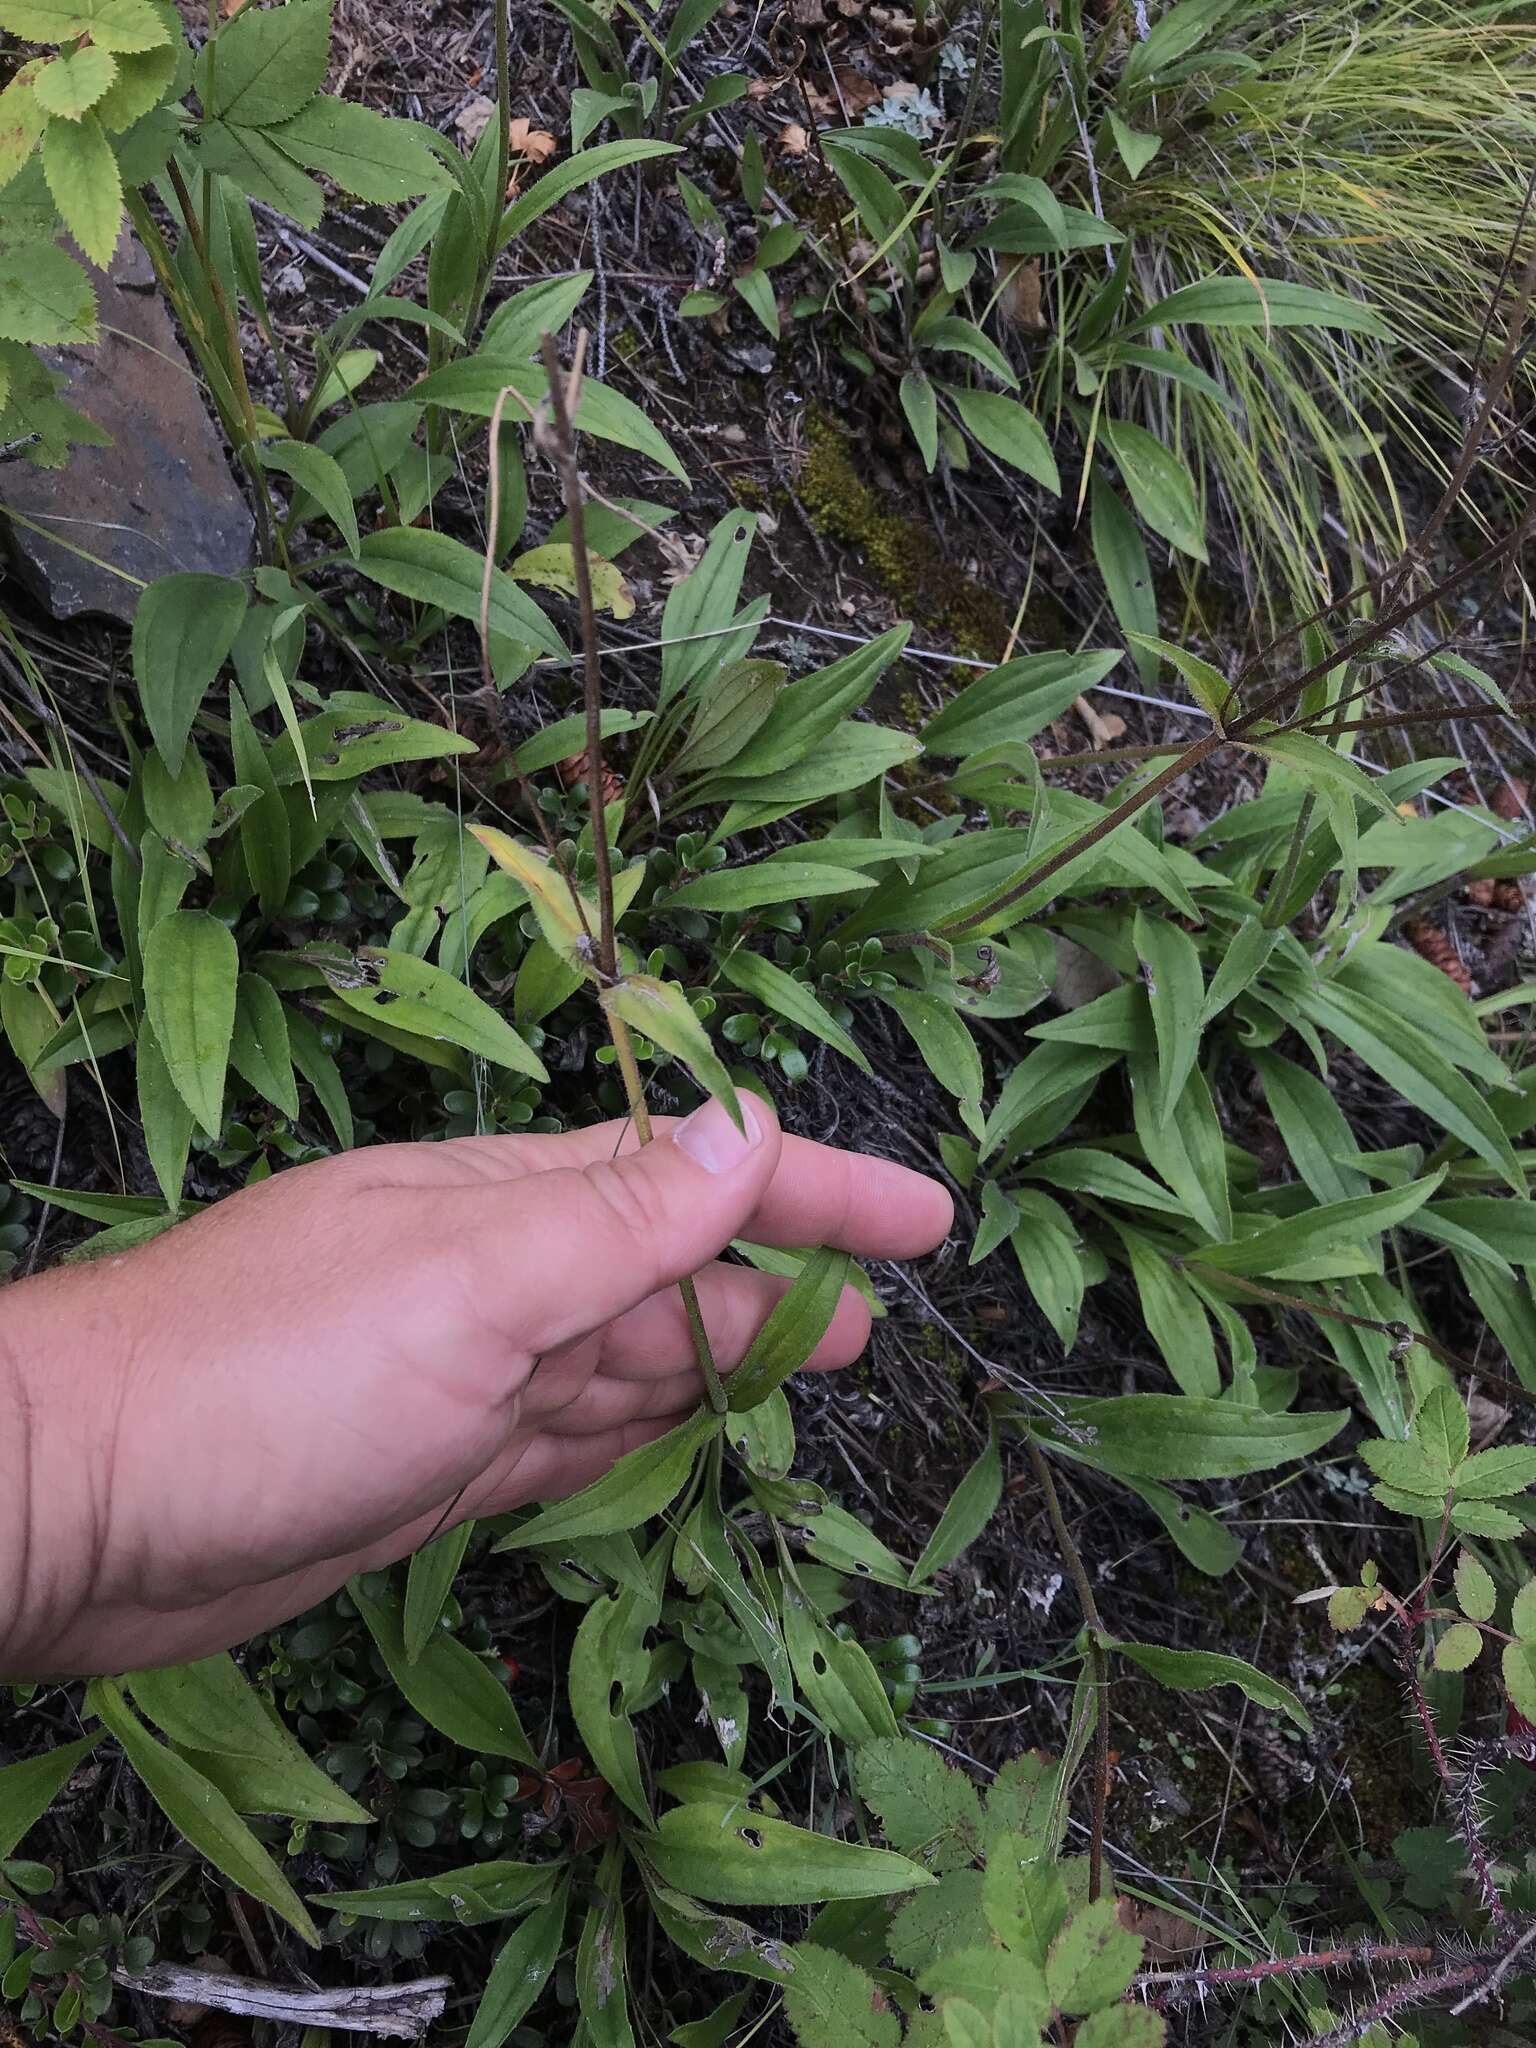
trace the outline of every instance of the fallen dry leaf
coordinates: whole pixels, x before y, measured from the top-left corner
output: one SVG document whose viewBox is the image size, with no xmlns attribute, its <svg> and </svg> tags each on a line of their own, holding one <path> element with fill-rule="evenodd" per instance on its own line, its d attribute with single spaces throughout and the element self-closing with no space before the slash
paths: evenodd
<svg viewBox="0 0 1536 2048">
<path fill-rule="evenodd" d="M 1201 1950 L 1211 1941 L 1210 1934 L 1183 1916 L 1165 1907 L 1150 1906 L 1123 1896 L 1116 1903 L 1116 1915 L 1122 1926 L 1143 1938 L 1147 1944 L 1146 1962 L 1150 1965 L 1168 1962 L 1177 1957 Z"/>
<path fill-rule="evenodd" d="M 1100 713 L 1083 695 L 1075 699 L 1074 709 L 1088 728 L 1095 749 L 1106 747 L 1115 739 L 1123 735 L 1126 729 L 1124 720 L 1117 715 Z"/>
<path fill-rule="evenodd" d="M 1490 807 L 1497 816 L 1512 821 L 1527 814 L 1530 800 L 1530 786 L 1523 778 L 1508 777 L 1492 800 Z"/>
<path fill-rule="evenodd" d="M 1042 309 L 1041 267 L 1036 257 L 1016 265 L 1006 276 L 999 297 L 999 308 L 1004 318 L 1019 328 L 1029 331 L 1039 331 L 1047 325 Z"/>
<path fill-rule="evenodd" d="M 848 116 L 855 117 L 881 103 L 884 96 L 880 88 L 851 64 L 837 67 L 835 75 L 843 108 Z"/>
<path fill-rule="evenodd" d="M 555 136 L 547 131 L 533 127 L 526 117 L 517 117 L 510 122 L 509 139 L 512 152 L 533 163 L 543 163 L 557 153 L 559 145 Z"/>
<path fill-rule="evenodd" d="M 221 0 L 220 13 L 224 19 L 232 18 L 247 4 L 247 0 Z"/>
<path fill-rule="evenodd" d="M 463 143 L 472 149 L 496 114 L 495 102 L 484 94 L 474 94 L 454 115 L 454 125 Z"/>
<path fill-rule="evenodd" d="M 788 157 L 799 157 L 805 155 L 809 146 L 809 133 L 801 124 L 791 122 L 785 125 L 781 130 L 777 139 L 780 148 Z"/>
</svg>

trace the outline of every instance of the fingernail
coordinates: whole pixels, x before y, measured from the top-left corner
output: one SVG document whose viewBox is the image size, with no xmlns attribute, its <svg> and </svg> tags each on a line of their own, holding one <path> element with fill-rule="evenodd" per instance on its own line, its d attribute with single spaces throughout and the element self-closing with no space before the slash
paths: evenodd
<svg viewBox="0 0 1536 2048">
<path fill-rule="evenodd" d="M 746 1132 L 739 1130 L 722 1104 L 712 1098 L 681 1123 L 675 1133 L 675 1143 L 696 1162 L 712 1173 L 726 1172 L 738 1167 L 758 1144 L 762 1133 L 746 1094 L 738 1096 Z"/>
</svg>

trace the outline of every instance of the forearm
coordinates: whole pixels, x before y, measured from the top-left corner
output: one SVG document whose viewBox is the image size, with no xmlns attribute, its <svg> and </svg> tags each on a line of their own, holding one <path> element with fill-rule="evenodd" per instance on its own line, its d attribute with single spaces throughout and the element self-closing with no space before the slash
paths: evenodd
<svg viewBox="0 0 1536 2048">
<path fill-rule="evenodd" d="M 111 1517 L 114 1452 L 129 1373 L 118 1291 L 103 1274 L 79 1272 L 42 1276 L 0 1290 L 0 1682 L 80 1669 L 102 1571 Z"/>
</svg>

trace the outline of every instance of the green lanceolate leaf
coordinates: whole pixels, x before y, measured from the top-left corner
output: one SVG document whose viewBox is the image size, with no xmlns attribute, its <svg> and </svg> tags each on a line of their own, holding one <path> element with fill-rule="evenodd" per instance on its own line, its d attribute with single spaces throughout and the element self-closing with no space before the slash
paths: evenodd
<svg viewBox="0 0 1536 2048">
<path fill-rule="evenodd" d="M 1051 652 L 1027 656 L 1004 664 L 964 688 L 923 728 L 922 739 L 925 753 L 964 759 L 992 746 L 1030 741 L 1084 693 L 1103 680 L 1122 659 L 1116 650 L 1087 650 L 1070 653 Z"/>
<path fill-rule="evenodd" d="M 450 1920 L 469 1927 L 521 1914 L 545 1897 L 560 1866 L 551 1863 L 527 1864 L 493 1859 L 443 1872 L 435 1876 L 357 1891 L 327 1893 L 318 1896 L 330 1910 L 395 1924 Z"/>
<path fill-rule="evenodd" d="M 1348 1418 L 1344 1411 L 1295 1415 L 1273 1414 L 1224 1401 L 1182 1395 L 1134 1394 L 1088 1401 L 1073 1409 L 1073 1419 L 1093 1431 L 1093 1450 L 1108 1471 L 1155 1479 L 1237 1477 L 1260 1471 L 1312 1453 L 1335 1436 Z"/>
<path fill-rule="evenodd" d="M 129 1764 L 166 1816 L 194 1848 L 237 1887 L 274 1909 L 310 1946 L 319 1947 L 319 1937 L 309 1914 L 271 1857 L 215 1784 L 183 1758 L 154 1740 L 132 1712 L 116 1682 L 98 1679 L 91 1686 L 87 1701 L 122 1747 Z"/>
<path fill-rule="evenodd" d="M 848 1032 L 840 1026 L 806 985 L 768 959 L 736 948 L 725 954 L 719 962 L 722 977 L 796 1027 L 822 1039 L 867 1074 L 871 1072 L 868 1061 Z"/>
<path fill-rule="evenodd" d="M 239 959 L 235 940 L 227 928 L 207 912 L 178 910 L 161 920 L 150 934 L 144 948 L 144 984 L 146 1007 L 171 1080 L 205 1132 L 216 1138 L 221 1130 L 225 1076 L 234 1026 Z"/>
<path fill-rule="evenodd" d="M 0 1769 L 0 1861 L 9 1858 L 19 1843 L 64 1788 L 78 1766 L 100 1740 L 99 1734 L 85 1737 Z"/>
<path fill-rule="evenodd" d="M 475 1526 L 473 1521 L 466 1521 L 440 1535 L 413 1554 L 409 1564 L 402 1622 L 402 1639 L 407 1661 L 416 1664 L 435 1632 Z"/>
<path fill-rule="evenodd" d="M 726 1107 L 738 1129 L 744 1129 L 742 1108 L 729 1074 L 680 986 L 646 975 L 629 975 L 601 993 L 603 1008 L 683 1062 L 701 1087 Z"/>
<path fill-rule="evenodd" d="M 554 1897 L 531 1913 L 498 1951 L 468 2033 L 464 2048 L 500 2048 L 521 2022 L 538 1997 L 552 1973 L 562 1945 L 568 1907 L 568 1889 L 563 1885 Z"/>
<path fill-rule="evenodd" d="M 264 976 L 249 970 L 238 976 L 235 1019 L 230 1051 L 230 1064 L 261 1096 L 291 1120 L 298 1120 L 299 1102 L 290 1049 L 287 1013 L 276 991 Z"/>
<path fill-rule="evenodd" d="M 530 1764 L 537 1760 L 505 1686 L 471 1650 L 443 1630 L 430 1634 L 413 1661 L 407 1654 L 404 1637 L 404 1609 L 384 1578 L 362 1577 L 349 1582 L 350 1593 L 394 1681 L 409 1703 L 428 1723 L 465 1748 Z"/>
<path fill-rule="evenodd" d="M 263 468 L 288 476 L 310 496 L 336 526 L 349 550 L 356 555 L 361 544 L 352 493 L 339 463 L 321 448 L 287 439 L 279 439 L 263 444 L 260 452 Z"/>
<path fill-rule="evenodd" d="M 492 1007 L 445 970 L 403 951 L 364 947 L 355 957 L 367 978 L 361 986 L 337 988 L 337 998 L 347 1008 L 396 1030 L 429 1040 L 445 1041 L 476 1053 L 506 1068 L 545 1082 L 549 1075 L 540 1059 L 512 1027 Z"/>
<path fill-rule="evenodd" d="M 480 555 L 450 535 L 428 529 L 388 527 L 362 537 L 356 566 L 371 580 L 399 594 L 477 624 L 482 612 L 483 561 Z M 491 635 L 535 648 L 541 654 L 558 657 L 566 652 L 554 628 L 539 606 L 500 569 L 492 570 L 487 620 Z"/>
<path fill-rule="evenodd" d="M 1163 1646 L 1122 1641 L 1107 1645 L 1148 1671 L 1158 1682 L 1177 1690 L 1202 1690 L 1225 1684 L 1235 1685 L 1257 1704 L 1281 1711 L 1305 1731 L 1310 1731 L 1311 1721 L 1296 1695 L 1287 1687 L 1238 1658 L 1205 1651 L 1169 1649 Z"/>
<path fill-rule="evenodd" d="M 501 1539 L 495 1546 L 496 1552 L 538 1545 L 559 1545 L 587 1536 L 605 1535 L 632 1530 L 667 1506 L 686 1483 L 698 1450 L 720 1431 L 721 1419 L 703 1412 L 658 1439 L 622 1456 L 603 1479 L 542 1511 Z"/>
<path fill-rule="evenodd" d="M 230 1657 L 223 1653 L 186 1665 L 130 1674 L 123 1680 L 140 1711 L 244 1812 L 269 1812 L 342 1823 L 366 1824 L 372 1817 L 308 1758 L 260 1695 L 248 1684 Z M 225 1777 L 224 1765 L 236 1767 Z"/>
<path fill-rule="evenodd" d="M 1202 562 L 1207 559 L 1203 519 L 1198 506 L 1193 481 L 1185 465 L 1157 438 L 1134 423 L 1103 417 L 1099 428 L 1141 519 L 1180 551 Z"/>
<path fill-rule="evenodd" d="M 703 1800 L 673 1809 L 662 1817 L 657 1835 L 645 1842 L 644 1856 L 663 1881 L 694 1897 L 722 1904 L 793 1904 L 886 1896 L 935 1882 L 931 1874 L 903 1856 L 839 1841 L 752 1812 L 738 1801 Z"/>
<path fill-rule="evenodd" d="M 190 572 L 168 576 L 150 585 L 139 601 L 132 628 L 131 661 L 145 716 L 164 764 L 171 775 L 179 774 L 191 725 L 206 691 L 231 651 L 248 606 L 245 586 L 231 578 Z"/>
<path fill-rule="evenodd" d="M 873 887 L 870 877 L 824 862 L 782 861 L 774 858 L 737 868 L 723 868 L 685 883 L 668 896 L 664 907 L 700 911 L 739 912 L 767 905 L 780 905 L 820 895 L 847 895 Z"/>
<path fill-rule="evenodd" d="M 1145 637 L 1155 635 L 1157 626 L 1157 606 L 1150 564 L 1138 524 L 1122 499 L 1100 472 L 1095 469 L 1090 490 L 1091 539 L 1095 562 L 1103 579 L 1114 615 L 1130 646 L 1142 684 L 1150 688 L 1157 674 L 1157 661 L 1142 644 Z"/>
<path fill-rule="evenodd" d="M 169 1211 L 174 1213 L 180 1206 L 195 1117 L 171 1077 L 152 1024 L 144 1020 L 136 1042 L 136 1079 L 138 1104 L 146 1149 Z"/>
<path fill-rule="evenodd" d="M 923 1586 L 942 1570 L 953 1564 L 987 1527 L 1001 1500 L 1003 1479 L 1001 1453 L 995 1429 L 989 1426 L 987 1443 L 980 1456 L 964 1475 L 912 1570 L 911 1583 L 914 1588 Z"/>
<path fill-rule="evenodd" d="M 793 1372 L 805 1363 L 830 1328 L 852 1265 L 847 1254 L 826 1247 L 814 1251 L 785 1295 L 779 1300 L 728 1383 L 729 1405 L 733 1411 L 747 1411 L 765 1400 Z"/>
<path fill-rule="evenodd" d="M 1200 1020 L 1204 991 L 1199 955 L 1193 940 L 1177 925 L 1138 911 L 1134 926 L 1136 950 L 1142 963 L 1158 1052 L 1159 1121 L 1165 1121 L 1177 1102 L 1200 1049 Z"/>
</svg>

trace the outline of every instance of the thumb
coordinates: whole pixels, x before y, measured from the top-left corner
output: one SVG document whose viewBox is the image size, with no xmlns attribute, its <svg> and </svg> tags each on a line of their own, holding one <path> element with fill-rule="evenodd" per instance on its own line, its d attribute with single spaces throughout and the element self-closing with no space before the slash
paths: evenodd
<svg viewBox="0 0 1536 2048">
<path fill-rule="evenodd" d="M 654 1142 L 622 1155 L 572 1168 L 553 1167 L 497 1191 L 499 1243 L 508 1244 L 506 1207 L 514 1210 L 513 1259 L 504 1269 L 519 1342 L 542 1353 L 594 1331 L 643 1300 L 705 1266 L 740 1234 L 764 1196 L 778 1164 L 782 1137 L 773 1111 L 745 1089 L 739 1097 L 745 1131 L 738 1130 L 725 1108 L 713 1099 Z"/>
</svg>

